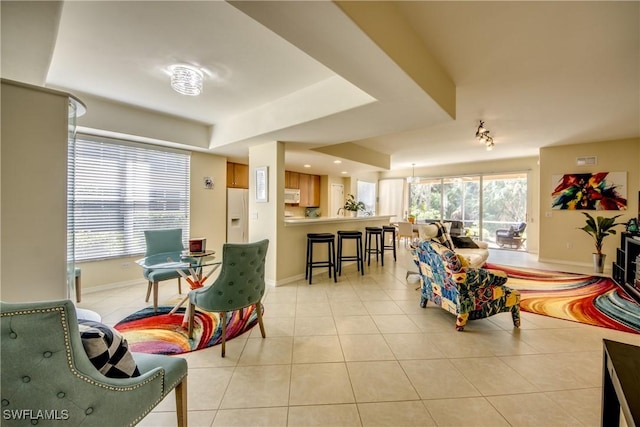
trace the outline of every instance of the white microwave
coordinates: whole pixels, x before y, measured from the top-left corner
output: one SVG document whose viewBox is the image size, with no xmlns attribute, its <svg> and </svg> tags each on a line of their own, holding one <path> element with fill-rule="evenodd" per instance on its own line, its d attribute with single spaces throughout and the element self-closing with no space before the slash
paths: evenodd
<svg viewBox="0 0 640 427">
<path fill-rule="evenodd" d="M 298 189 L 291 189 L 285 188 L 284 199 L 285 203 L 288 204 L 299 204 L 300 202 L 300 190 Z"/>
</svg>

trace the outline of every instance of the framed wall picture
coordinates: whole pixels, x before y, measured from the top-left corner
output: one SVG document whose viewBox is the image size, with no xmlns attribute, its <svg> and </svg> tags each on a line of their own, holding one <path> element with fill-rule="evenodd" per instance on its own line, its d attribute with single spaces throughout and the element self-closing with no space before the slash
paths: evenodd
<svg viewBox="0 0 640 427">
<path fill-rule="evenodd" d="M 268 202 L 268 169 L 267 165 L 262 167 L 257 167 L 255 170 L 255 198 L 256 202 Z"/>
<path fill-rule="evenodd" d="M 627 193 L 626 172 L 600 172 L 598 173 L 585 173 L 575 174 L 553 175 L 552 209 L 573 210 L 627 210 Z"/>
</svg>

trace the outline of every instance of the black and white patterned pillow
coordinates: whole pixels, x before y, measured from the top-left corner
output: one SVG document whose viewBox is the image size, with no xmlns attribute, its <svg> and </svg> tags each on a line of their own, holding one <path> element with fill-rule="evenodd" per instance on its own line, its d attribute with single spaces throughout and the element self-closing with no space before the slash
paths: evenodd
<svg viewBox="0 0 640 427">
<path fill-rule="evenodd" d="M 129 350 L 127 341 L 118 331 L 108 326 L 98 322 L 86 320 L 79 320 L 79 329 L 84 349 L 93 365 L 103 374 L 108 377 L 115 378 L 127 378 L 141 376 L 132 354 Z"/>
<path fill-rule="evenodd" d="M 449 249 L 453 251 L 454 249 L 454 245 L 448 230 L 444 223 L 438 222 L 434 223 L 438 230 L 436 234 L 432 239 L 443 245 Z"/>
</svg>

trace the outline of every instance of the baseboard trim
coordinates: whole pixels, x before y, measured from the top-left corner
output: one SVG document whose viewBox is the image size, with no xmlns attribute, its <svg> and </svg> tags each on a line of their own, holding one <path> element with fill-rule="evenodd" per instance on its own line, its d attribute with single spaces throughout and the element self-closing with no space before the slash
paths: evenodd
<svg viewBox="0 0 640 427">
<path fill-rule="evenodd" d="M 542 263 L 559 264 L 569 265 L 574 266 L 588 268 L 593 268 L 593 264 L 591 263 L 580 262 L 561 260 L 553 259 L 539 258 L 538 261 Z M 610 276 L 612 271 L 612 267 L 605 265 L 604 271 L 603 271 L 602 275 L 606 275 Z"/>
<path fill-rule="evenodd" d="M 146 284 L 146 281 L 135 279 L 137 280 L 133 280 L 118 282 L 102 285 L 87 287 L 83 286 L 82 291 L 82 295 L 98 292 L 122 288 L 126 287 L 130 287 L 136 285 Z"/>
</svg>

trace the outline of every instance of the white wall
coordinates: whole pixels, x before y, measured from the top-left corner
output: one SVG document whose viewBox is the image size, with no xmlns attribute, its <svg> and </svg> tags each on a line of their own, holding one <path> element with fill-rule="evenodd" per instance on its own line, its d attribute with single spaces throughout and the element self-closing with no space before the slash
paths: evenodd
<svg viewBox="0 0 640 427">
<path fill-rule="evenodd" d="M 68 94 L 31 86 L 16 84 L 3 80 L 1 87 L 1 140 L 1 255 L 0 270 L 1 284 L 0 291 L 2 300 L 12 302 L 63 299 L 68 297 L 66 256 L 67 240 L 66 226 L 67 216 L 66 198 L 67 166 Z"/>
</svg>

